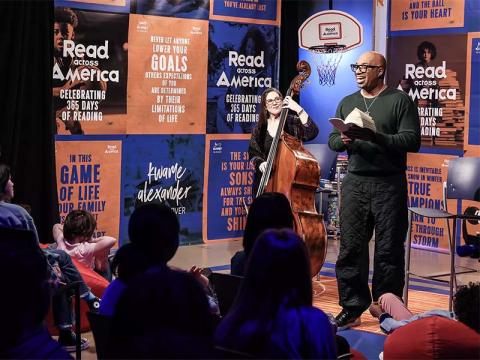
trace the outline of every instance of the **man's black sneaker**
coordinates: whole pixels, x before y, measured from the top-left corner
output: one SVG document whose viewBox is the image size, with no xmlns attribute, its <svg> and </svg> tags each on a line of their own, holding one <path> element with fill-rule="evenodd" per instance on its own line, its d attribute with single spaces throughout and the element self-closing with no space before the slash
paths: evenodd
<svg viewBox="0 0 480 360">
<path fill-rule="evenodd" d="M 100 304 L 101 300 L 97 297 L 89 301 L 87 301 L 87 302 L 89 309 L 89 311 L 93 313 L 97 313 L 99 312 Z"/>
<path fill-rule="evenodd" d="M 336 316 L 335 321 L 337 325 L 337 330 L 344 330 L 352 327 L 359 326 L 361 323 L 360 315 L 351 311 L 345 309 L 341 309 L 343 310 Z"/>
<path fill-rule="evenodd" d="M 72 352 L 76 351 L 76 337 L 75 333 L 71 331 L 67 332 L 61 331 L 58 341 L 63 348 L 68 352 Z M 81 349 L 82 351 L 88 348 L 89 347 L 89 343 L 87 339 L 85 338 L 81 338 Z"/>
</svg>

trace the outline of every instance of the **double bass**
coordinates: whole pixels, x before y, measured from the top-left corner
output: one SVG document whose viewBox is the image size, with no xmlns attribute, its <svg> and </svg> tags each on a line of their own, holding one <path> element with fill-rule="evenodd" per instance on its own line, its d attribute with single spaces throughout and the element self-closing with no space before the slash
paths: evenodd
<svg viewBox="0 0 480 360">
<path fill-rule="evenodd" d="M 289 200 L 294 217 L 295 230 L 303 239 L 308 249 L 311 265 L 311 272 L 312 276 L 318 273 L 323 265 L 326 256 L 327 242 L 326 230 L 322 215 L 318 214 L 315 208 L 315 192 L 318 187 L 320 175 L 320 166 L 314 156 L 304 148 L 300 140 L 283 131 L 289 109 L 285 108 L 281 112 L 278 130 L 272 142 L 268 156 L 266 169 L 262 176 L 256 196 L 260 195 L 265 192 L 279 192 L 284 194 Z M 311 70 L 309 63 L 303 60 L 297 63 L 298 74 L 291 82 L 286 97 L 298 94 L 306 79 L 310 76 Z"/>
</svg>

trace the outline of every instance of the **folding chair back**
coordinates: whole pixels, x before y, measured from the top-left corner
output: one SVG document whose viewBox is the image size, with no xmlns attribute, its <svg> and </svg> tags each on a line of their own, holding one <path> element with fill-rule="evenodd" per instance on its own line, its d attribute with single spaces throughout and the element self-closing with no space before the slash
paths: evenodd
<svg viewBox="0 0 480 360">
<path fill-rule="evenodd" d="M 112 325 L 112 318 L 108 316 L 90 312 L 87 313 L 87 314 L 93 334 L 98 359 L 106 359 L 110 358 L 110 344 Z"/>
<path fill-rule="evenodd" d="M 212 273 L 209 279 L 218 299 L 220 312 L 221 316 L 225 316 L 228 312 L 232 305 L 236 297 L 242 281 L 243 277 L 228 274 L 218 273 Z"/>
</svg>

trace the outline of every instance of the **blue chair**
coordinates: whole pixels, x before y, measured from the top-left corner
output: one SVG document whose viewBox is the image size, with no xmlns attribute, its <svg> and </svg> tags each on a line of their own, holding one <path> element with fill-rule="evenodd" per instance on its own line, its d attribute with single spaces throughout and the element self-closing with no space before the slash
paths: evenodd
<svg viewBox="0 0 480 360">
<path fill-rule="evenodd" d="M 112 344 L 111 345 L 112 322 L 113 324 L 112 317 L 96 313 L 88 312 L 87 316 L 90 323 L 92 332 L 95 343 L 95 347 L 98 359 L 105 359 L 112 358 L 111 348 Z"/>
<path fill-rule="evenodd" d="M 243 279 L 243 277 L 234 275 L 213 272 L 209 277 L 210 282 L 217 297 L 219 307 L 220 311 L 220 315 L 223 317 L 227 314 L 233 304 L 238 293 Z"/>
<path fill-rule="evenodd" d="M 409 226 L 407 236 L 405 267 L 405 285 L 403 294 L 403 298 L 406 306 L 408 303 L 408 288 L 410 275 L 432 279 L 437 281 L 446 282 L 437 278 L 442 276 L 449 275 L 449 311 L 452 311 L 453 295 L 457 285 L 456 274 L 461 273 L 474 272 L 477 270 L 469 269 L 460 272 L 456 272 L 455 261 L 455 247 L 457 232 L 456 224 L 458 220 L 480 220 L 480 216 L 473 214 L 458 214 L 447 209 L 447 200 L 451 199 L 480 201 L 480 157 L 466 157 L 452 160 L 449 161 L 448 168 L 447 181 L 443 185 L 443 210 L 427 208 L 409 207 Z M 425 275 L 420 275 L 412 273 L 410 269 L 411 235 L 412 223 L 412 214 L 435 219 L 445 219 L 447 225 L 447 229 L 449 242 L 450 264 L 450 272 L 445 274 Z M 450 219 L 452 223 L 450 227 Z"/>
</svg>

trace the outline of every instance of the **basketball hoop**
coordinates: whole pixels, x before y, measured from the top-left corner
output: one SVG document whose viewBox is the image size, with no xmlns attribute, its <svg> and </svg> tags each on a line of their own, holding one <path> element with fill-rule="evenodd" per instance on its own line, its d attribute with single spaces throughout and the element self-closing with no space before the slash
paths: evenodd
<svg viewBox="0 0 480 360">
<path fill-rule="evenodd" d="M 356 18 L 349 14 L 338 10 L 326 10 L 317 13 L 311 16 L 303 22 L 298 31 L 299 47 L 312 53 L 316 66 L 319 78 L 319 82 L 321 86 L 333 86 L 335 83 L 336 72 L 344 53 L 362 45 L 363 41 L 363 28 L 360 22 Z"/>
<path fill-rule="evenodd" d="M 337 68 L 346 49 L 346 45 L 338 45 L 325 45 L 313 46 L 307 49 L 311 52 L 315 54 L 314 58 L 316 65 L 318 75 L 319 79 L 319 84 L 322 86 L 333 86 L 335 83 L 335 77 Z"/>
</svg>

